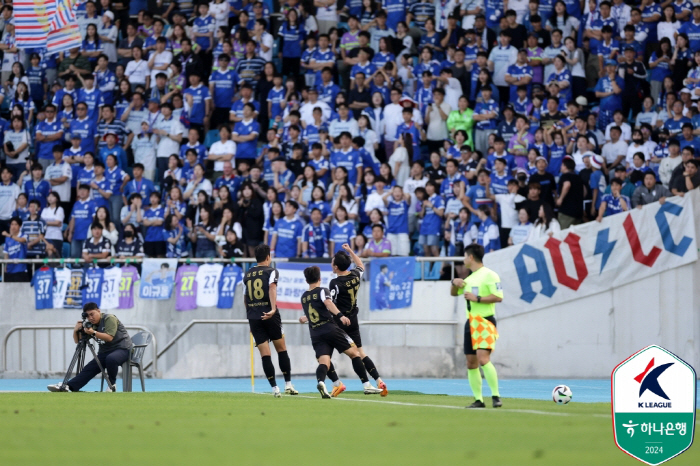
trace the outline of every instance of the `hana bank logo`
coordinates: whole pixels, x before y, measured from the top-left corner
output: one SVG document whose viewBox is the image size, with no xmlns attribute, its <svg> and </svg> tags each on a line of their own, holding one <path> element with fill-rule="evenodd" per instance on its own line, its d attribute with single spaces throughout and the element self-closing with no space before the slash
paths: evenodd
<svg viewBox="0 0 700 466">
<path fill-rule="evenodd" d="M 668 403 L 662 402 L 638 402 L 638 408 L 671 408 L 671 400 L 660 385 L 659 378 L 666 370 L 674 364 L 673 362 L 664 364 L 654 367 L 655 359 L 651 358 L 644 371 L 633 379 L 640 384 L 639 397 L 641 398 L 644 393 L 648 391 L 668 401 Z"/>
</svg>

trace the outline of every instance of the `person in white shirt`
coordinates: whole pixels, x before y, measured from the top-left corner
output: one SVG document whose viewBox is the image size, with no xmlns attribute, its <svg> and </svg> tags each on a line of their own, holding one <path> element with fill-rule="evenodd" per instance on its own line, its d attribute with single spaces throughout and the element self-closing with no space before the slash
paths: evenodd
<svg viewBox="0 0 700 466">
<path fill-rule="evenodd" d="M 602 154 L 606 161 L 607 167 L 615 167 L 626 158 L 628 151 L 628 144 L 623 140 L 621 138 L 622 130 L 616 126 L 610 129 L 611 140 L 604 145 L 602 149 Z"/>
<path fill-rule="evenodd" d="M 510 45 L 511 40 L 511 36 L 510 32 L 506 30 L 502 30 L 499 37 L 501 45 L 494 47 L 491 51 L 487 64 L 489 71 L 493 73 L 493 81 L 496 86 L 500 88 L 501 101 L 508 101 L 509 91 L 508 84 L 505 80 L 505 76 L 507 72 L 508 67 L 516 62 L 518 53 L 517 49 Z"/>
<path fill-rule="evenodd" d="M 9 227 L 9 222 L 16 207 L 16 200 L 20 193 L 20 188 L 16 183 L 12 183 L 12 173 L 9 168 L 4 167 L 0 173 L 0 177 L 1 181 L 0 186 L 0 231 L 8 231 Z"/>
<path fill-rule="evenodd" d="M 372 210 L 377 209 L 381 212 L 386 215 L 387 211 L 387 208 L 384 201 L 384 195 L 389 194 L 383 190 L 386 185 L 386 180 L 381 176 L 375 177 L 374 185 L 375 191 L 368 195 L 366 200 L 364 209 L 367 216 Z"/>
<path fill-rule="evenodd" d="M 308 125 L 314 125 L 313 109 L 317 107 L 321 108 L 322 112 L 322 121 L 326 122 L 330 119 L 332 111 L 329 105 L 325 102 L 318 100 L 318 93 L 317 89 L 313 88 L 308 91 L 308 102 L 304 103 L 299 109 L 301 121 Z"/>
<path fill-rule="evenodd" d="M 51 190 L 60 196 L 60 202 L 67 203 L 70 201 L 71 193 L 71 189 L 72 169 L 70 164 L 64 161 L 63 156 L 63 152 L 59 150 L 54 150 L 53 152 L 54 162 L 46 167 L 45 178 L 51 186 Z"/>
<path fill-rule="evenodd" d="M 137 85 L 146 85 L 146 79 L 150 72 L 148 64 L 145 60 L 142 59 L 143 53 L 141 48 L 135 45 L 132 49 L 132 55 L 133 59 L 127 63 L 124 74 L 128 79 L 131 85 L 132 91 L 134 91 Z"/>
<path fill-rule="evenodd" d="M 486 195 L 491 199 L 496 201 L 500 207 L 501 217 L 500 233 L 502 248 L 509 240 L 511 231 L 518 223 L 518 212 L 515 205 L 526 200 L 524 196 L 518 194 L 519 185 L 517 180 L 512 179 L 507 182 L 508 193 L 504 194 L 494 194 L 489 190 L 490 182 L 486 186 Z"/>
<path fill-rule="evenodd" d="M 223 172 L 224 161 L 229 161 L 235 165 L 236 143 L 231 140 L 231 133 L 228 126 L 222 124 L 219 129 L 220 140 L 214 143 L 209 150 L 208 159 L 214 161 L 214 172 Z"/>
<path fill-rule="evenodd" d="M 166 37 L 159 37 L 156 42 L 155 50 L 148 61 L 148 67 L 150 71 L 150 80 L 147 84 L 147 87 L 151 87 L 149 85 L 155 86 L 156 75 L 161 72 L 166 73 L 173 59 L 173 53 L 167 50 L 166 51 L 167 41 Z"/>
<path fill-rule="evenodd" d="M 274 37 L 266 31 L 267 27 L 267 21 L 264 19 L 257 19 L 254 26 L 252 38 L 256 43 L 258 48 L 258 55 L 267 62 L 272 61 L 273 53 Z"/>
<path fill-rule="evenodd" d="M 156 153 L 156 161 L 158 172 L 158 179 L 162 180 L 163 175 L 168 168 L 168 160 L 171 154 L 179 154 L 180 148 L 180 143 L 184 140 L 186 130 L 180 121 L 172 116 L 173 108 L 172 104 L 167 102 L 161 105 L 160 114 L 156 120 L 152 128 L 152 132 L 158 136 L 159 140 Z"/>
<path fill-rule="evenodd" d="M 338 105 L 337 110 L 339 118 L 332 121 L 329 126 L 329 135 L 333 137 L 337 137 L 343 132 L 349 132 L 355 138 L 359 133 L 359 128 L 356 120 L 349 116 L 349 109 L 346 103 L 342 103 Z"/>
<path fill-rule="evenodd" d="M 403 108 L 400 104 L 401 93 L 398 89 L 392 88 L 390 95 L 391 103 L 390 103 L 384 107 L 384 116 L 383 120 L 384 124 L 384 132 L 385 150 L 387 158 L 390 157 L 393 152 L 397 127 L 403 123 L 402 112 Z"/>
<path fill-rule="evenodd" d="M 444 101 L 450 106 L 450 111 L 458 109 L 458 102 L 463 93 L 462 91 L 462 87 L 458 79 L 452 77 L 452 68 L 445 68 L 441 70 L 440 76 L 435 78 L 439 82 L 442 84 L 445 95 Z"/>
<path fill-rule="evenodd" d="M 634 130 L 632 134 L 632 143 L 628 147 L 626 155 L 625 162 L 627 166 L 632 167 L 633 162 L 633 158 L 635 154 L 641 152 L 644 156 L 646 160 L 650 160 L 653 152 L 649 150 L 649 146 L 645 145 L 642 134 L 640 130 Z"/>
<path fill-rule="evenodd" d="M 525 242 L 533 228 L 533 224 L 529 222 L 529 218 L 527 210 L 522 207 L 518 212 L 518 223 L 510 230 L 510 234 L 508 240 L 508 245 L 516 245 Z"/>
<path fill-rule="evenodd" d="M 535 222 L 533 228 L 530 232 L 526 240 L 528 243 L 540 238 L 543 238 L 547 236 L 551 236 L 561 231 L 561 227 L 557 219 L 554 218 L 552 207 L 549 204 L 545 203 L 540 206 L 537 219 Z"/>
<path fill-rule="evenodd" d="M 631 139 L 632 133 L 632 129 L 630 125 L 624 122 L 624 116 L 622 110 L 616 110 L 613 115 L 613 122 L 607 125 L 605 132 L 605 142 L 611 141 L 610 129 L 617 126 L 621 129 L 621 139 L 628 143 Z"/>
</svg>

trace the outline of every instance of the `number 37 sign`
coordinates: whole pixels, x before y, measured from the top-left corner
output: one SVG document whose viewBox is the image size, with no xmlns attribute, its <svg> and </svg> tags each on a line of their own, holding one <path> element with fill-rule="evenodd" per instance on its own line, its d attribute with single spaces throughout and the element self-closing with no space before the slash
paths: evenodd
<svg viewBox="0 0 700 466">
<path fill-rule="evenodd" d="M 667 461 L 682 453 L 691 446 L 694 434 L 696 407 L 696 374 L 693 368 L 673 353 L 659 346 L 651 345 L 637 352 L 618 365 L 612 372 L 612 396 L 613 428 L 616 445 L 625 453 L 649 465 L 657 465 Z"/>
</svg>

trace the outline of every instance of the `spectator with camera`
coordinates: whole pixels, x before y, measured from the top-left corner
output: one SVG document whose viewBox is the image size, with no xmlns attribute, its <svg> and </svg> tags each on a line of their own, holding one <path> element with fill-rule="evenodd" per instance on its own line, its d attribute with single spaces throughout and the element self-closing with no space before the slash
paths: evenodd
<svg viewBox="0 0 700 466">
<path fill-rule="evenodd" d="M 126 331 L 124 326 L 117 317 L 111 314 L 102 314 L 97 303 L 89 302 L 84 305 L 82 314 L 85 321 L 78 321 L 74 329 L 73 338 L 77 345 L 82 338 L 94 338 L 99 345 L 97 358 L 102 366 L 106 368 L 108 376 L 112 386 L 116 383 L 118 368 L 129 359 L 129 353 L 133 345 L 130 337 Z M 97 361 L 93 359 L 83 369 L 78 375 L 68 381 L 66 385 L 60 383 L 48 386 L 49 391 L 56 392 L 77 392 L 101 371 Z"/>
</svg>

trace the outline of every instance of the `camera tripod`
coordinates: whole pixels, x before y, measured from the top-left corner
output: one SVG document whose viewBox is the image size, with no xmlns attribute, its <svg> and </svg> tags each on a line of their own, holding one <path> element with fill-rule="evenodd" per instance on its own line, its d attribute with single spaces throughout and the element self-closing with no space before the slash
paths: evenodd
<svg viewBox="0 0 700 466">
<path fill-rule="evenodd" d="M 92 338 L 85 333 L 80 339 L 77 345 L 76 350 L 70 363 L 63 381 L 61 385 L 67 388 L 67 383 L 70 378 L 74 368 L 76 368 L 76 375 L 83 370 L 86 353 L 86 348 L 89 348 L 102 374 L 103 378 L 107 382 L 108 386 L 113 392 L 117 390 L 111 382 L 95 351 L 93 343 L 89 341 Z"/>
</svg>

